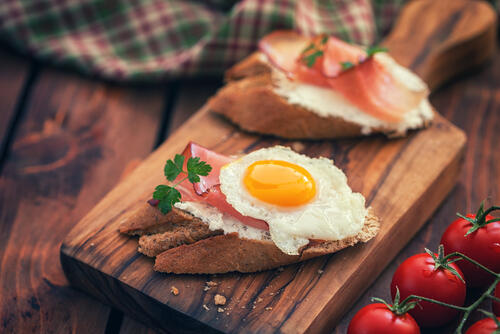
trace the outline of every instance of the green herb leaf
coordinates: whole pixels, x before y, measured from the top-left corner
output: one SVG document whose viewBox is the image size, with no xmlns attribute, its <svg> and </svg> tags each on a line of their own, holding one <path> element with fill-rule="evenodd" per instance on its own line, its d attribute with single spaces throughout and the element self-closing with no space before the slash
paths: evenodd
<svg viewBox="0 0 500 334">
<path fill-rule="evenodd" d="M 352 62 L 348 61 L 344 62 L 341 62 L 340 64 L 343 70 L 346 70 L 351 68 L 355 66 L 354 65 Z"/>
<path fill-rule="evenodd" d="M 372 56 L 377 53 L 382 52 L 388 52 L 388 49 L 385 47 L 375 46 L 371 46 L 373 47 L 368 47 L 367 51 L 366 49 L 367 57 L 368 57 Z"/>
<path fill-rule="evenodd" d="M 184 156 L 177 154 L 176 155 L 173 162 L 171 159 L 166 162 L 164 169 L 164 174 L 168 181 L 174 181 L 177 177 L 183 170 L 182 169 L 184 161 Z"/>
<path fill-rule="evenodd" d="M 303 60 L 305 62 L 306 66 L 310 68 L 313 67 L 318 57 L 322 56 L 323 55 L 323 51 L 318 50 L 309 55 L 304 57 Z"/>
<path fill-rule="evenodd" d="M 198 176 L 207 176 L 212 169 L 212 167 L 205 162 L 204 161 L 200 161 L 200 157 L 192 157 L 187 161 L 187 166 L 188 178 L 191 183 L 196 183 L 200 181 L 200 177 Z"/>
<path fill-rule="evenodd" d="M 212 169 L 210 165 L 203 161 L 200 161 L 200 157 L 192 157 L 188 159 L 186 166 L 187 171 L 183 170 L 185 158 L 183 155 L 176 154 L 173 160 L 171 159 L 167 160 L 164 169 L 164 174 L 168 181 L 175 181 L 181 173 L 187 175 L 186 177 L 176 182 L 173 186 L 163 185 L 157 185 L 153 194 L 153 199 L 158 200 L 158 207 L 162 213 L 166 214 L 172 210 L 173 205 L 181 200 L 181 194 L 175 187 L 187 179 L 192 183 L 196 183 L 200 181 L 200 176 L 207 176 Z"/>
<path fill-rule="evenodd" d="M 302 54 L 304 54 L 308 52 L 309 51 L 313 50 L 315 47 L 314 43 L 312 43 L 308 45 L 301 53 Z"/>
<path fill-rule="evenodd" d="M 153 194 L 153 199 L 159 200 L 158 207 L 162 213 L 166 214 L 171 211 L 174 204 L 180 201 L 181 195 L 179 191 L 173 187 L 165 185 L 160 185 L 155 188 L 155 192 Z"/>
<path fill-rule="evenodd" d="M 329 37 L 328 35 L 324 35 L 322 38 L 320 43 L 323 45 L 326 44 L 329 38 Z"/>
</svg>

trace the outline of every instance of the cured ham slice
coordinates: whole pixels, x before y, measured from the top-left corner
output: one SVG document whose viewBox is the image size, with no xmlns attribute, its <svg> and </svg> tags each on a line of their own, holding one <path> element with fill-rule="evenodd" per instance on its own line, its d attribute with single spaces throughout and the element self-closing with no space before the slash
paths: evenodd
<svg viewBox="0 0 500 334">
<path fill-rule="evenodd" d="M 405 113 L 417 107 L 424 96 L 408 89 L 400 82 L 394 79 L 386 69 L 372 57 L 353 68 L 345 71 L 336 77 L 329 79 L 329 82 L 332 88 L 341 93 L 344 97 L 361 110 L 370 115 L 379 119 L 389 122 L 399 122 Z"/>
<path fill-rule="evenodd" d="M 277 31 L 263 38 L 259 44 L 260 50 L 265 53 L 271 63 L 286 74 L 289 79 L 319 86 L 328 87 L 337 92 L 363 112 L 383 121 L 394 123 L 400 122 L 405 113 L 416 108 L 426 95 L 427 91 L 420 92 L 409 89 L 405 83 L 400 81 L 393 76 L 390 70 L 375 58 L 367 55 L 366 51 L 361 48 L 342 41 L 334 37 L 322 38 L 320 43 L 317 39 L 311 39 L 290 31 Z M 310 60 L 312 55 L 314 61 Z"/>
<path fill-rule="evenodd" d="M 325 47 L 322 71 L 325 77 L 335 77 L 341 74 L 344 69 L 341 63 L 349 63 L 353 65 L 357 65 L 366 59 L 366 52 L 361 48 L 354 46 L 334 37 L 329 37 Z"/>
<path fill-rule="evenodd" d="M 194 189 L 197 195 L 201 195 L 209 189 L 214 186 L 219 184 L 219 178 L 220 168 L 225 165 L 231 162 L 233 159 L 224 155 L 217 153 L 197 144 L 191 141 L 186 147 L 182 154 L 185 158 L 185 165 L 190 157 L 199 157 L 201 161 L 205 161 L 212 167 L 212 171 L 210 172 L 208 176 L 200 176 L 200 182 L 194 184 Z"/>
<path fill-rule="evenodd" d="M 183 152 L 185 158 L 184 169 L 189 158 L 194 157 L 199 157 L 201 161 L 207 162 L 212 168 L 208 176 L 200 176 L 200 182 L 193 184 L 186 180 L 180 183 L 177 187 L 182 197 L 182 201 L 200 202 L 204 202 L 215 207 L 220 211 L 233 217 L 246 225 L 265 230 L 269 230 L 268 224 L 265 221 L 242 215 L 231 206 L 227 201 L 225 196 L 220 190 L 219 183 L 220 168 L 234 160 L 231 158 L 217 153 L 190 141 Z M 182 174 L 173 182 L 178 182 L 186 176 Z"/>
<path fill-rule="evenodd" d="M 260 40 L 259 45 L 259 49 L 265 54 L 266 54 L 270 62 L 276 67 L 286 73 L 289 77 L 293 77 L 298 63 L 297 58 L 307 46 L 311 43 L 311 39 L 292 31 L 276 31 L 269 34 Z"/>
</svg>

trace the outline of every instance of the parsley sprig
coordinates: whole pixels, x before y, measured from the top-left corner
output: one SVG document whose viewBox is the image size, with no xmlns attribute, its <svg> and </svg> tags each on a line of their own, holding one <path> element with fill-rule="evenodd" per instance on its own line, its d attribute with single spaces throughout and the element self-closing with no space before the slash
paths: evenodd
<svg viewBox="0 0 500 334">
<path fill-rule="evenodd" d="M 300 59 L 307 67 L 312 68 L 316 62 L 318 58 L 324 55 L 326 44 L 328 40 L 329 36 L 324 34 L 317 37 L 301 52 Z M 347 70 L 354 67 L 359 64 L 371 57 L 377 53 L 384 52 L 388 52 L 388 49 L 386 47 L 376 46 L 372 46 L 365 49 L 366 55 L 359 60 L 359 63 L 354 63 L 350 61 L 344 61 L 340 62 L 342 70 Z"/>
<path fill-rule="evenodd" d="M 388 52 L 388 48 L 379 46 L 371 46 L 366 49 L 367 58 L 372 56 L 377 53 L 384 52 Z"/>
<path fill-rule="evenodd" d="M 172 182 L 181 174 L 185 174 L 186 176 L 171 186 L 165 185 L 157 185 L 153 194 L 153 199 L 158 200 L 158 207 L 161 212 L 165 214 L 171 211 L 174 204 L 181 201 L 181 193 L 175 188 L 181 183 L 187 179 L 189 182 L 194 183 L 200 182 L 200 176 L 207 176 L 213 168 L 204 161 L 200 161 L 200 157 L 190 157 L 187 162 L 186 166 L 186 170 L 183 169 L 185 158 L 183 155 L 176 154 L 173 160 L 171 159 L 167 160 L 164 169 L 164 174 L 168 181 Z"/>
<path fill-rule="evenodd" d="M 324 52 L 324 48 L 328 40 L 328 35 L 320 35 L 313 40 L 301 53 L 301 61 L 305 63 L 308 68 L 313 67 L 316 61 L 319 57 L 323 56 Z"/>
</svg>

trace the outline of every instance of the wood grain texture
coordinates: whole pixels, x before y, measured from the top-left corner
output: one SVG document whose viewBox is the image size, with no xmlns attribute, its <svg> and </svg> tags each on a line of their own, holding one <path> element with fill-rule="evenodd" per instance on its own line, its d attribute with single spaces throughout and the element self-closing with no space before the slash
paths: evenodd
<svg viewBox="0 0 500 334">
<path fill-rule="evenodd" d="M 459 172 L 459 163 L 465 139 L 464 134 L 439 116 L 433 126 L 425 130 L 411 134 L 409 138 L 391 141 L 378 137 L 362 140 L 346 140 L 334 142 L 284 142 L 271 138 L 263 138 L 241 133 L 227 123 L 203 109 L 191 118 L 123 182 L 103 199 L 69 234 L 61 248 L 61 258 L 69 279 L 73 284 L 118 307 L 155 328 L 164 328 L 179 332 L 219 331 L 228 332 L 314 332 L 330 330 L 356 298 L 382 270 L 428 218 L 452 187 Z M 152 188 L 162 180 L 161 171 L 165 158 L 179 152 L 190 139 L 222 153 L 246 152 L 278 143 L 291 146 L 311 156 L 331 156 L 348 175 L 352 189 L 362 192 L 384 222 L 379 237 L 364 246 L 353 247 L 337 254 L 286 267 L 283 271 L 271 271 L 249 275 L 233 274 L 213 276 L 163 275 L 152 271 L 152 261 L 136 253 L 136 241 L 116 233 L 120 219 L 149 196 Z M 215 292 L 228 296 L 227 309 L 220 314 L 212 303 Z M 431 30 L 426 43 L 442 44 L 447 41 L 445 34 L 454 29 L 437 30 L 441 32 L 434 38 Z M 208 280 L 216 281 L 218 286 L 207 291 L 203 288 Z M 169 291 L 173 285 L 180 290 L 180 296 L 173 296 Z M 425 64 L 433 52 L 426 52 L 419 64 Z M 396 48 L 392 52 L 398 61 L 403 55 L 398 53 Z M 440 20 L 448 23 L 446 15 L 441 14 Z M 418 72 L 425 75 L 424 67 L 417 67 Z M 450 77 L 446 74 L 437 83 Z"/>
<path fill-rule="evenodd" d="M 353 307 L 345 316 L 335 330 L 336 334 L 342 334 L 346 333 L 349 322 L 357 311 L 370 302 L 371 297 L 375 296 L 390 299 L 389 286 L 396 268 L 407 258 L 422 251 L 426 247 L 430 249 L 436 249 L 439 244 L 441 236 L 447 227 L 456 217 L 455 212 L 474 212 L 481 201 L 485 199 L 491 204 L 498 204 L 500 200 L 500 151 L 498 147 L 498 130 L 500 126 L 500 58 L 496 57 L 491 66 L 454 82 L 432 95 L 431 101 L 442 113 L 444 117 L 453 122 L 467 133 L 468 139 L 466 146 L 464 165 L 457 184 L 447 198 L 424 227 L 397 256 L 368 290 L 360 298 Z M 430 334 L 453 333 L 453 324 L 448 327 L 422 331 L 423 334 Z M 491 307 L 487 303 L 483 308 L 487 309 Z"/>
<path fill-rule="evenodd" d="M 173 104 L 170 112 L 168 125 L 166 131 L 163 135 L 167 137 L 178 128 L 191 116 L 202 107 L 208 98 L 214 94 L 216 90 L 221 84 L 221 80 L 213 78 L 195 79 L 183 80 L 179 82 L 172 83 L 170 86 L 177 84 L 174 101 L 168 101 Z M 120 329 L 120 334 L 151 333 L 156 333 L 158 329 L 155 330 L 141 323 L 126 316 Z"/>
<path fill-rule="evenodd" d="M 456 75 L 470 70 L 482 64 L 493 57 L 495 51 L 497 27 L 497 14 L 486 1 L 455 0 L 451 1 L 417 0 L 410 2 L 404 7 L 395 24 L 392 31 L 386 38 L 382 44 L 388 47 L 391 53 L 396 55 L 399 63 L 412 69 L 425 79 L 431 90 L 435 90 L 441 85 Z"/>
<path fill-rule="evenodd" d="M 432 128 L 412 134 L 408 139 L 390 141 L 384 138 L 377 137 L 362 141 L 314 142 L 294 144 L 310 156 L 330 156 L 347 174 L 352 188 L 363 193 L 383 221 L 381 233 L 374 241 L 360 247 L 353 247 L 331 257 L 325 257 L 285 268 L 284 272 L 274 271 L 246 275 L 238 274 L 221 275 L 216 277 L 180 275 L 163 275 L 152 271 L 152 261 L 136 253 L 136 240 L 116 233 L 122 217 L 145 201 L 155 185 L 162 182 L 162 169 L 164 158 L 180 152 L 190 139 L 223 153 L 230 154 L 275 144 L 294 145 L 274 139 L 257 137 L 241 133 L 219 118 L 202 109 L 176 132 L 123 182 L 103 199 L 72 231 L 62 245 L 62 262 L 71 282 L 129 313 L 134 314 L 154 327 L 195 332 L 201 329 L 201 322 L 219 331 L 250 331 L 315 332 L 333 325 L 340 317 L 344 308 L 354 301 L 353 293 L 361 291 L 382 269 L 430 215 L 454 184 L 458 171 L 460 153 L 466 137 L 450 124 L 439 118 Z M 229 314 L 219 314 L 213 304 L 213 296 L 216 291 L 228 297 Z M 216 280 L 220 286 L 207 292 L 203 288 L 208 279 Z M 169 292 L 172 285 L 181 291 L 181 296 L 174 296 Z M 195 318 L 199 321 L 188 321 L 189 317 Z M 325 271 L 322 275 L 317 274 L 320 269 Z M 211 308 L 207 312 L 202 304 Z M 344 286 L 349 281 L 349 290 Z"/>
<path fill-rule="evenodd" d="M 159 125 L 157 121 L 163 110 L 163 89 L 127 89 L 109 85 L 48 69 L 41 72 L 29 97 L 21 126 L 15 134 L 0 182 L 0 297 L 0 333 L 105 333 L 110 308 L 69 287 L 60 265 L 58 255 L 61 240 L 73 226 L 119 179 L 128 162 L 136 158 L 143 158 L 153 147 Z"/>
<path fill-rule="evenodd" d="M 22 89 L 27 79 L 30 65 L 26 60 L 22 60 L 17 58 L 9 52 L 4 50 L 0 50 L 0 102 L 0 151 L 1 153 L 6 143 L 9 127 L 11 126 L 16 110 L 16 105 L 22 93 Z"/>
</svg>

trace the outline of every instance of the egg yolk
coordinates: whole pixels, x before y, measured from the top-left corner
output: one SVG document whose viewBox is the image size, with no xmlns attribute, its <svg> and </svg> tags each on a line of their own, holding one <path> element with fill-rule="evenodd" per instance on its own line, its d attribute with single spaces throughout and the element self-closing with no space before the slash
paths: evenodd
<svg viewBox="0 0 500 334">
<path fill-rule="evenodd" d="M 264 202 L 281 206 L 289 207 L 302 205 L 310 201 L 316 195 L 316 187 L 315 182 L 310 173 L 302 167 L 286 161 L 272 160 L 264 160 L 252 163 L 247 169 L 243 181 L 245 187 L 252 196 Z"/>
</svg>

